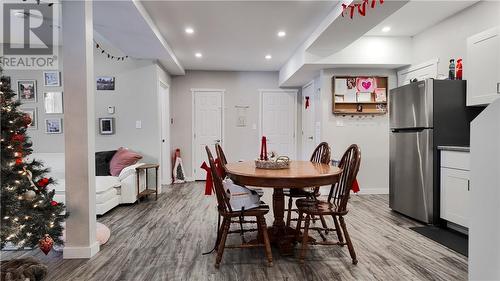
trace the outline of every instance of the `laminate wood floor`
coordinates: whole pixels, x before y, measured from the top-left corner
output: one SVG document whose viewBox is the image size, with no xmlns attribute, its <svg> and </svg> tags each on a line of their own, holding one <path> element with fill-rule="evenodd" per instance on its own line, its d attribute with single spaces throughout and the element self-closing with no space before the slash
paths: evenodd
<svg viewBox="0 0 500 281">
<path fill-rule="evenodd" d="M 37 249 L 32 251 L 2 252 L 2 259 L 29 256 L 33 256 L 49 266 L 49 275 L 46 280 L 54 281 L 59 280 L 220 280 L 281 280 L 286 281 L 301 280 L 467 280 L 467 258 L 409 229 L 419 224 L 390 210 L 387 195 L 353 195 L 350 201 L 350 212 L 345 218 L 360 262 L 353 266 L 346 247 L 332 246 L 311 246 L 304 265 L 299 265 L 295 257 L 282 257 L 273 249 L 274 267 L 266 267 L 263 249 L 226 249 L 219 271 L 214 268 L 215 254 L 204 256 L 200 254 L 212 247 L 215 237 L 216 212 L 214 196 L 203 196 L 204 182 L 164 187 L 158 201 L 147 200 L 138 204 L 117 207 L 97 220 L 111 228 L 112 236 L 96 256 L 89 260 L 62 260 L 62 253 L 53 251 L 47 256 Z M 271 203 L 272 190 L 266 190 L 264 201 Z M 267 215 L 267 224 L 272 225 L 272 213 Z M 237 233 L 229 240 L 240 241 Z"/>
</svg>

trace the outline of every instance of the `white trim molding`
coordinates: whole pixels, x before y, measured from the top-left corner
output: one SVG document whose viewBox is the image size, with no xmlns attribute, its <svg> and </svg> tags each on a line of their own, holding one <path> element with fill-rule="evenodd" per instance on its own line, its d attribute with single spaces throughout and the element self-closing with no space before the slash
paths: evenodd
<svg viewBox="0 0 500 281">
<path fill-rule="evenodd" d="M 99 252 L 100 247 L 99 242 L 96 241 L 91 245 L 87 247 L 64 247 L 63 252 L 63 259 L 80 259 L 84 258 L 87 259 L 91 258 L 96 254 Z"/>
</svg>

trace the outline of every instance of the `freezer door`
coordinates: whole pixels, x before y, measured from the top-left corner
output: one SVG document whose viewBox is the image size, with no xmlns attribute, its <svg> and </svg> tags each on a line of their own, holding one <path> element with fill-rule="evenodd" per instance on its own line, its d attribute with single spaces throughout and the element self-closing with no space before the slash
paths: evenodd
<svg viewBox="0 0 500 281">
<path fill-rule="evenodd" d="M 433 79 L 426 79 L 428 80 L 413 83 L 394 89 L 390 91 L 389 107 L 390 111 L 390 128 L 429 128 L 433 127 L 432 113 L 433 106 L 432 102 L 433 88 Z"/>
<path fill-rule="evenodd" d="M 433 218 L 433 165 L 432 142 L 432 129 L 427 129 L 423 130 L 409 130 L 398 132 L 391 132 L 390 141 L 390 208 L 401 213 L 418 220 L 427 223 L 431 223 Z"/>
</svg>

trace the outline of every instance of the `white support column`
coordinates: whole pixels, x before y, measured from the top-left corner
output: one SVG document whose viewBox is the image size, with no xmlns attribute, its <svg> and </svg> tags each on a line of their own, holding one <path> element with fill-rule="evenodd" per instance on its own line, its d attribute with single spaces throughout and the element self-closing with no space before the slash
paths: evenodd
<svg viewBox="0 0 500 281">
<path fill-rule="evenodd" d="M 99 245 L 96 239 L 95 171 L 95 140 L 93 52 L 93 28 L 92 1 L 62 1 L 63 67 L 64 71 L 63 76 L 65 117 L 64 121 L 65 135 L 65 184 L 66 202 L 70 215 L 66 222 L 66 240 L 63 259 L 82 258 L 92 258 L 99 250 Z"/>
</svg>

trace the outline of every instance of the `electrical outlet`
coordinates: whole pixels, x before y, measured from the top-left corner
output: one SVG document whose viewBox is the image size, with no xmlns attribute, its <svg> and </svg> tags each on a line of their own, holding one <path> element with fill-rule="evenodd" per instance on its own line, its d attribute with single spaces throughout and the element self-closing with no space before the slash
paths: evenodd
<svg viewBox="0 0 500 281">
<path fill-rule="evenodd" d="M 142 127 L 142 121 L 138 120 L 135 125 L 136 129 L 141 129 Z"/>
</svg>

